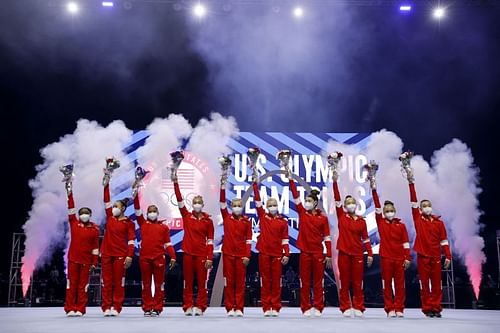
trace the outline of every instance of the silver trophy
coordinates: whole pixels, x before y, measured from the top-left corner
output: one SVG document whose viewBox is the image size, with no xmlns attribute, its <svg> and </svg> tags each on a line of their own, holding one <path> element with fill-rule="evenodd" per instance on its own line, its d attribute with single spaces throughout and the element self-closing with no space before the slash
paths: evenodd
<svg viewBox="0 0 500 333">
<path fill-rule="evenodd" d="M 137 195 L 139 187 L 143 186 L 143 180 L 149 171 L 146 170 L 139 166 L 138 165 L 135 171 L 135 178 L 134 182 L 132 186 L 132 197 L 134 197 Z"/>
<path fill-rule="evenodd" d="M 287 174 L 287 176 L 288 178 L 291 174 L 289 163 L 292 155 L 292 151 L 287 149 L 283 150 L 281 150 L 277 153 L 276 157 L 280 162 L 280 167 L 283 167 L 285 170 Z"/>
<path fill-rule="evenodd" d="M 411 159 L 413 158 L 414 154 L 414 153 L 410 151 L 406 151 L 399 156 L 399 160 L 401 161 L 401 171 L 403 175 L 410 183 L 414 182 L 414 177 L 413 170 L 411 166 Z"/>
<path fill-rule="evenodd" d="M 169 166 L 169 168 L 171 171 L 171 180 L 173 181 L 177 179 L 177 171 L 181 163 L 184 158 L 184 154 L 183 151 L 178 150 L 170 153 L 171 158 L 171 162 Z"/>
<path fill-rule="evenodd" d="M 226 155 L 219 157 L 218 161 L 221 166 L 222 175 L 221 176 L 221 185 L 225 185 L 227 183 L 230 171 L 230 166 L 231 168 L 232 163 L 231 159 Z"/>
<path fill-rule="evenodd" d="M 104 171 L 103 182 L 102 182 L 104 186 L 108 184 L 114 171 L 120 167 L 120 163 L 117 159 L 113 157 L 110 157 L 106 159 L 106 167 L 102 170 Z"/>
<path fill-rule="evenodd" d="M 254 179 L 257 179 L 258 175 L 257 166 L 257 162 L 258 158 L 261 153 L 259 148 L 255 147 L 251 147 L 253 148 L 249 148 L 247 152 L 247 156 L 249 161 L 249 165 L 253 172 L 253 175 Z"/>
<path fill-rule="evenodd" d="M 373 189 L 371 190 L 376 189 L 376 173 L 379 167 L 377 163 L 373 160 L 372 159 L 369 163 L 364 165 L 363 168 L 367 171 L 367 175 L 366 180 L 370 182 L 370 188 Z"/>
<path fill-rule="evenodd" d="M 67 165 L 61 166 L 59 169 L 60 172 L 63 173 L 63 177 L 62 182 L 66 183 L 65 184 L 65 187 L 68 194 L 71 193 L 72 189 L 72 181 L 74 176 L 73 169 L 74 171 L 74 166 L 73 164 L 69 164 Z"/>
<path fill-rule="evenodd" d="M 340 161 L 343 156 L 343 154 L 342 153 L 337 151 L 332 153 L 328 155 L 327 160 L 329 167 L 332 172 L 333 181 L 337 181 L 339 174 L 339 165 Z"/>
</svg>

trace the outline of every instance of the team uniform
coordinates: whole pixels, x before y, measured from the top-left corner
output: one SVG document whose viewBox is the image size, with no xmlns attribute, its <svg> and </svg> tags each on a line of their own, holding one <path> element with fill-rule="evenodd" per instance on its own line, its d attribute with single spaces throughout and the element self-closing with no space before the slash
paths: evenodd
<svg viewBox="0 0 500 333">
<path fill-rule="evenodd" d="M 382 284 L 384 299 L 384 308 L 386 313 L 395 312 L 404 312 L 405 296 L 405 283 L 404 260 L 411 261 L 410 248 L 408 234 L 405 224 L 398 218 L 388 219 L 383 216 L 383 211 L 377 191 L 374 189 L 372 192 L 373 200 L 375 205 L 376 219 L 377 226 L 380 238 L 380 249 Z M 392 292 L 392 283 L 394 280 L 394 299 Z"/>
<path fill-rule="evenodd" d="M 441 302 L 442 297 L 441 276 L 441 247 L 447 259 L 452 260 L 446 229 L 444 223 L 439 216 L 435 215 L 427 216 L 420 212 L 414 183 L 410 183 L 409 185 L 413 219 L 416 231 L 416 237 L 414 245 L 414 250 L 417 254 L 417 267 L 420 280 L 422 312 L 426 314 L 433 312 L 439 313 L 442 311 Z"/>
<path fill-rule="evenodd" d="M 109 310 L 113 308 L 119 313 L 121 312 L 124 299 L 125 271 L 124 260 L 128 257 L 133 257 L 134 253 L 135 233 L 135 226 L 132 220 L 127 217 L 120 219 L 113 216 L 112 211 L 112 205 L 110 201 L 110 197 L 109 184 L 104 186 L 104 198 L 106 217 L 106 222 L 103 242 L 101 247 L 102 279 L 102 302 L 101 307 L 103 311 Z"/>
<path fill-rule="evenodd" d="M 174 188 L 176 197 L 183 220 L 184 234 L 182 245 L 183 255 L 183 271 L 184 279 L 183 302 L 183 310 L 185 311 L 195 306 L 203 312 L 206 310 L 208 301 L 207 284 L 208 272 L 205 266 L 207 260 L 213 261 L 213 247 L 214 229 L 213 222 L 209 215 L 203 212 L 201 212 L 198 218 L 193 212 L 188 211 L 184 204 L 178 182 L 174 181 Z M 198 293 L 196 304 L 193 300 L 193 284 L 195 277 L 197 281 Z"/>
<path fill-rule="evenodd" d="M 141 245 L 139 262 L 141 271 L 142 283 L 142 308 L 144 312 L 154 311 L 159 314 L 163 311 L 164 289 L 164 285 L 166 265 L 165 250 L 171 259 L 176 260 L 175 252 L 170 237 L 170 231 L 164 220 L 158 220 L 152 221 L 144 216 L 140 208 L 139 196 L 134 197 L 134 207 L 141 234 Z M 153 277 L 155 289 L 154 298 L 151 290 L 152 277 Z"/>
<path fill-rule="evenodd" d="M 253 183 L 254 196 L 259 222 L 260 234 L 258 238 L 256 247 L 259 252 L 259 269 L 261 277 L 261 301 L 264 312 L 271 310 L 279 312 L 281 308 L 281 285 L 282 265 L 281 261 L 283 256 L 290 257 L 288 233 L 288 223 L 286 218 L 280 214 L 273 215 L 266 213 L 262 205 L 257 183 Z"/>
<path fill-rule="evenodd" d="M 372 249 L 369 237 L 368 237 L 366 221 L 360 216 L 353 217 L 345 212 L 343 208 L 337 182 L 333 181 L 333 186 L 336 209 L 336 213 L 338 221 L 339 237 L 337 242 L 339 275 L 340 279 L 339 295 L 340 311 L 343 312 L 352 308 L 363 312 L 365 311 L 363 289 L 364 257 L 364 251 L 363 246 L 367 250 L 368 256 L 372 256 Z M 351 286 L 353 291 L 352 304 L 351 303 L 349 290 Z"/>
<path fill-rule="evenodd" d="M 68 255 L 68 272 L 65 304 L 64 309 L 66 313 L 72 312 L 79 312 L 85 315 L 88 298 L 87 294 L 90 270 L 97 265 L 99 250 L 99 227 L 95 224 L 91 222 L 82 223 L 77 217 L 73 196 L 71 192 L 68 196 L 68 216 L 71 238 Z"/>
<path fill-rule="evenodd" d="M 301 203 L 295 182 L 290 178 L 290 187 L 296 206 L 299 217 L 299 229 L 297 242 L 297 246 L 300 250 L 300 276 L 301 288 L 300 292 L 301 304 L 301 309 L 303 313 L 309 310 L 313 307 L 322 313 L 324 307 L 324 281 L 325 259 L 323 242 L 325 243 L 326 249 L 326 257 L 331 258 L 331 241 L 330 230 L 327 216 L 320 209 L 315 209 L 311 212 L 307 211 Z M 313 277 L 313 305 L 311 306 L 310 294 L 311 280 L 311 273 Z"/>
<path fill-rule="evenodd" d="M 224 300 L 226 311 L 237 310 L 243 312 L 244 308 L 245 283 L 246 279 L 246 267 L 243 262 L 243 258 L 250 259 L 251 253 L 252 231 L 252 225 L 250 220 L 244 215 L 237 216 L 228 212 L 227 207 L 225 193 L 225 188 L 221 188 L 220 195 L 220 208 L 223 220 L 224 235 L 222 248 L 223 260 L 223 272 L 225 284 L 224 293 Z"/>
</svg>

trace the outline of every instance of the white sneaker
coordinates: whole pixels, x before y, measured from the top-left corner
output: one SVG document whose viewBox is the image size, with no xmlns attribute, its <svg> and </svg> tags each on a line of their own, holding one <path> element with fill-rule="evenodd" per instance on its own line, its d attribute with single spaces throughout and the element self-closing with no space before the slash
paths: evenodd
<svg viewBox="0 0 500 333">
<path fill-rule="evenodd" d="M 103 313 L 104 317 L 110 317 L 111 315 L 111 311 L 110 309 L 106 309 Z"/>
<path fill-rule="evenodd" d="M 387 317 L 392 318 L 396 317 L 396 313 L 395 311 L 391 311 L 387 313 Z"/>
<path fill-rule="evenodd" d="M 234 317 L 235 315 L 235 310 L 233 309 L 229 311 L 228 310 L 227 315 L 229 317 Z"/>
<path fill-rule="evenodd" d="M 184 313 L 186 317 L 187 316 L 193 316 L 193 308 L 189 307 L 191 308 L 187 308 Z"/>
<path fill-rule="evenodd" d="M 314 307 L 313 312 L 315 317 L 320 317 L 322 314 L 323 313 L 319 310 L 315 308 Z"/>
<path fill-rule="evenodd" d="M 83 313 L 79 311 L 76 311 L 75 313 L 75 317 L 82 317 L 83 315 Z"/>
<path fill-rule="evenodd" d="M 399 318 L 404 318 L 404 313 L 402 312 L 396 312 L 396 316 Z"/>
<path fill-rule="evenodd" d="M 243 313 L 241 310 L 235 310 L 234 313 L 236 317 L 243 317 L 244 314 Z"/>
<path fill-rule="evenodd" d="M 310 317 L 311 315 L 311 309 L 309 309 L 305 311 L 304 310 L 303 315 L 306 317 Z"/>
<path fill-rule="evenodd" d="M 363 312 L 357 309 L 354 309 L 354 312 L 353 310 L 355 317 L 362 317 L 364 316 Z"/>
<path fill-rule="evenodd" d="M 193 310 L 193 315 L 196 316 L 201 316 L 203 315 L 203 311 L 199 308 L 198 307 L 194 307 Z"/>
<path fill-rule="evenodd" d="M 76 316 L 76 312 L 74 311 L 70 311 L 66 314 L 68 318 L 69 317 L 75 317 Z"/>
<path fill-rule="evenodd" d="M 278 317 L 279 315 L 279 311 L 275 310 L 271 310 L 271 316 L 274 317 Z"/>
<path fill-rule="evenodd" d="M 348 309 L 346 310 L 341 314 L 345 317 L 352 317 L 353 311 L 353 309 Z"/>
<path fill-rule="evenodd" d="M 271 317 L 272 315 L 272 311 L 270 310 L 268 310 L 264 312 L 264 317 Z"/>
<path fill-rule="evenodd" d="M 111 308 L 110 313 L 111 311 L 111 316 L 115 317 L 118 316 L 119 316 L 119 312 L 113 308 Z"/>
</svg>

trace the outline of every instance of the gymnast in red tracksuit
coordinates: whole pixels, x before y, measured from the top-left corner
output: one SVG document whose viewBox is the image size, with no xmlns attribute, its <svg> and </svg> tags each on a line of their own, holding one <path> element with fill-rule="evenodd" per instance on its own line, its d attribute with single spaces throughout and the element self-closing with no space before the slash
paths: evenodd
<svg viewBox="0 0 500 333">
<path fill-rule="evenodd" d="M 176 177 L 171 180 L 174 182 L 174 188 L 176 197 L 183 221 L 184 235 L 182 244 L 183 256 L 183 273 L 184 279 L 183 302 L 183 310 L 186 316 L 202 316 L 207 307 L 208 298 L 207 287 L 208 270 L 212 268 L 213 262 L 213 248 L 214 228 L 213 221 L 207 213 L 203 212 L 204 202 L 201 196 L 195 196 L 192 201 L 193 205 L 193 210 L 191 213 L 185 206 Z M 197 281 L 198 293 L 196 304 L 193 300 L 193 284 L 195 277 Z"/>
<path fill-rule="evenodd" d="M 395 217 L 395 209 L 394 204 L 390 201 L 385 201 L 382 209 L 376 188 L 372 186 L 372 194 L 375 207 L 375 212 L 377 226 L 380 239 L 380 249 L 382 284 L 384 299 L 384 309 L 389 317 L 403 317 L 405 298 L 405 276 L 404 271 L 409 267 L 411 258 L 410 253 L 410 248 L 407 230 L 405 225 L 400 219 Z M 394 297 L 392 291 L 392 283 L 394 279 Z"/>
<path fill-rule="evenodd" d="M 128 202 L 126 199 L 116 201 L 113 205 L 110 198 L 109 182 L 104 187 L 104 200 L 106 216 L 106 222 L 103 242 L 101 247 L 102 279 L 102 302 L 101 306 L 104 316 L 116 316 L 121 312 L 124 299 L 125 273 L 126 269 L 130 267 L 134 253 L 135 233 L 135 226 L 132 220 L 124 215 Z"/>
<path fill-rule="evenodd" d="M 304 316 L 311 316 L 312 313 L 316 316 L 321 316 L 324 306 L 324 275 L 325 267 L 331 270 L 331 240 L 329 224 L 327 216 L 317 207 L 319 201 L 318 196 L 320 192 L 316 190 L 312 190 L 307 196 L 303 206 L 300 200 L 296 185 L 290 175 L 289 177 L 290 187 L 299 216 L 299 228 L 297 246 L 301 251 L 300 256 L 300 276 L 301 288 L 300 292 L 301 308 Z M 313 305 L 311 306 L 310 292 L 311 282 L 311 273 L 313 277 Z M 325 258 L 323 242 L 326 248 L 326 256 Z"/>
<path fill-rule="evenodd" d="M 264 313 L 264 316 L 278 316 L 281 308 L 281 284 L 282 266 L 288 263 L 290 255 L 289 250 L 288 223 L 286 218 L 278 213 L 278 207 L 276 198 L 268 198 L 266 205 L 268 213 L 263 209 L 257 182 L 253 182 L 254 199 L 259 219 L 259 224 L 260 234 L 258 238 L 256 247 L 259 252 L 259 269 L 261 277 L 261 300 Z"/>
<path fill-rule="evenodd" d="M 224 293 L 224 300 L 227 316 L 243 317 L 246 274 L 246 268 L 249 263 L 251 253 L 252 233 L 252 224 L 248 217 L 243 214 L 243 205 L 242 200 L 237 198 L 232 200 L 231 205 L 232 214 L 230 214 L 227 208 L 225 190 L 225 185 L 221 183 L 220 198 L 220 208 L 223 220 L 224 235 L 222 248 L 223 266 L 223 272 L 225 284 Z"/>
<path fill-rule="evenodd" d="M 412 214 L 416 232 L 416 237 L 414 245 L 414 250 L 417 254 L 417 267 L 420 280 L 422 311 L 427 317 L 441 317 L 441 313 L 442 309 L 441 304 L 442 295 L 441 278 L 441 247 L 445 255 L 444 269 L 448 269 L 451 263 L 452 258 L 446 231 L 444 223 L 439 216 L 432 214 L 432 203 L 428 200 L 422 200 L 419 205 L 414 183 L 411 179 L 409 182 L 410 195 L 410 199 L 412 207 Z"/>
<path fill-rule="evenodd" d="M 333 184 L 333 188 L 338 222 L 339 236 L 337 242 L 339 275 L 340 281 L 339 294 L 340 310 L 344 316 L 349 317 L 354 313 L 355 316 L 361 317 L 365 311 L 363 289 L 364 257 L 363 246 L 368 253 L 367 262 L 369 268 L 373 261 L 372 247 L 367 232 L 367 225 L 365 219 L 361 216 L 356 215 L 355 211 L 357 206 L 356 201 L 352 196 L 346 196 L 344 203 L 346 210 L 344 212 L 337 181 L 334 177 Z M 349 290 L 351 286 L 353 291 L 352 304 L 351 303 Z"/>
<path fill-rule="evenodd" d="M 169 269 L 174 268 L 176 261 L 176 255 L 170 237 L 170 231 L 164 220 L 158 220 L 158 210 L 157 206 L 153 205 L 148 206 L 146 218 L 141 212 L 139 195 L 138 192 L 134 198 L 135 215 L 140 228 L 141 236 L 141 245 L 139 262 L 141 271 L 142 283 L 142 307 L 145 316 L 159 316 L 163 309 L 165 271 L 166 265 L 165 250 L 170 258 Z M 154 281 L 155 293 L 153 298 L 151 288 L 152 276 Z"/>
<path fill-rule="evenodd" d="M 97 265 L 99 250 L 99 227 L 89 220 L 93 211 L 87 207 L 83 207 L 78 210 L 78 219 L 76 213 L 75 205 L 72 192 L 68 190 L 68 215 L 71 237 L 68 255 L 68 272 L 66 296 L 64 309 L 69 317 L 78 316 L 83 316 L 86 312 L 86 306 L 88 299 L 87 293 L 88 289 L 90 271 Z"/>
</svg>

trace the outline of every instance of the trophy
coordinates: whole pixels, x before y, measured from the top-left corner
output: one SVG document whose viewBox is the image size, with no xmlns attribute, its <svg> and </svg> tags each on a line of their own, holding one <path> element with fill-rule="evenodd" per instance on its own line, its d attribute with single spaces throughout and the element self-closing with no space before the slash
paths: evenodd
<svg viewBox="0 0 500 333">
<path fill-rule="evenodd" d="M 411 159 L 413 158 L 414 154 L 414 153 L 410 151 L 406 151 L 399 156 L 399 160 L 401 161 L 401 171 L 404 177 L 411 183 L 414 181 L 413 169 L 411 167 Z"/>
<path fill-rule="evenodd" d="M 253 175 L 254 179 L 258 179 L 257 162 L 258 158 L 261 153 L 259 148 L 255 147 L 248 149 L 247 156 L 249 161 L 249 165 L 250 167 L 253 171 Z"/>
<path fill-rule="evenodd" d="M 379 167 L 377 163 L 373 160 L 372 160 L 367 164 L 362 167 L 367 171 L 367 175 L 366 180 L 370 182 L 370 188 L 373 189 L 371 190 L 376 189 L 376 180 L 375 176 L 377 171 Z"/>
<path fill-rule="evenodd" d="M 138 165 L 135 171 L 135 180 L 132 186 L 132 197 L 134 197 L 136 196 L 138 192 L 138 188 L 141 186 L 143 186 L 143 180 L 149 171 L 146 170 L 139 166 Z"/>
<path fill-rule="evenodd" d="M 110 183 L 109 182 L 111 178 L 113 172 L 120 167 L 120 163 L 117 159 L 113 157 L 110 157 L 106 159 L 106 167 L 103 169 L 104 173 L 103 180 L 103 185 L 105 186 Z"/>
<path fill-rule="evenodd" d="M 232 163 L 230 158 L 226 155 L 219 157 L 218 161 L 221 166 L 222 173 L 221 178 L 221 185 L 225 185 L 227 183 L 230 170 L 231 169 L 229 169 Z"/>
<path fill-rule="evenodd" d="M 280 167 L 282 167 L 285 169 L 287 177 L 288 177 L 292 174 L 291 173 L 289 165 L 289 162 L 292 155 L 292 151 L 290 150 L 284 149 L 286 150 L 281 150 L 277 153 L 276 157 L 280 162 Z"/>
<path fill-rule="evenodd" d="M 73 172 L 74 166 L 73 164 L 70 164 L 62 166 L 59 169 L 60 172 L 63 173 L 63 177 L 62 182 L 66 183 L 65 184 L 65 187 L 68 194 L 71 193 L 72 189 L 72 180 L 74 176 Z"/>
<path fill-rule="evenodd" d="M 342 153 L 337 151 L 332 153 L 328 155 L 327 160 L 329 167 L 332 172 L 333 179 L 335 182 L 338 178 L 339 174 L 339 163 L 343 155 Z"/>
<path fill-rule="evenodd" d="M 170 162 L 169 168 L 171 171 L 171 180 L 173 181 L 177 179 L 177 170 L 179 167 L 181 163 L 184 158 L 184 154 L 183 151 L 178 150 L 170 153 L 171 159 L 171 164 Z"/>
</svg>

